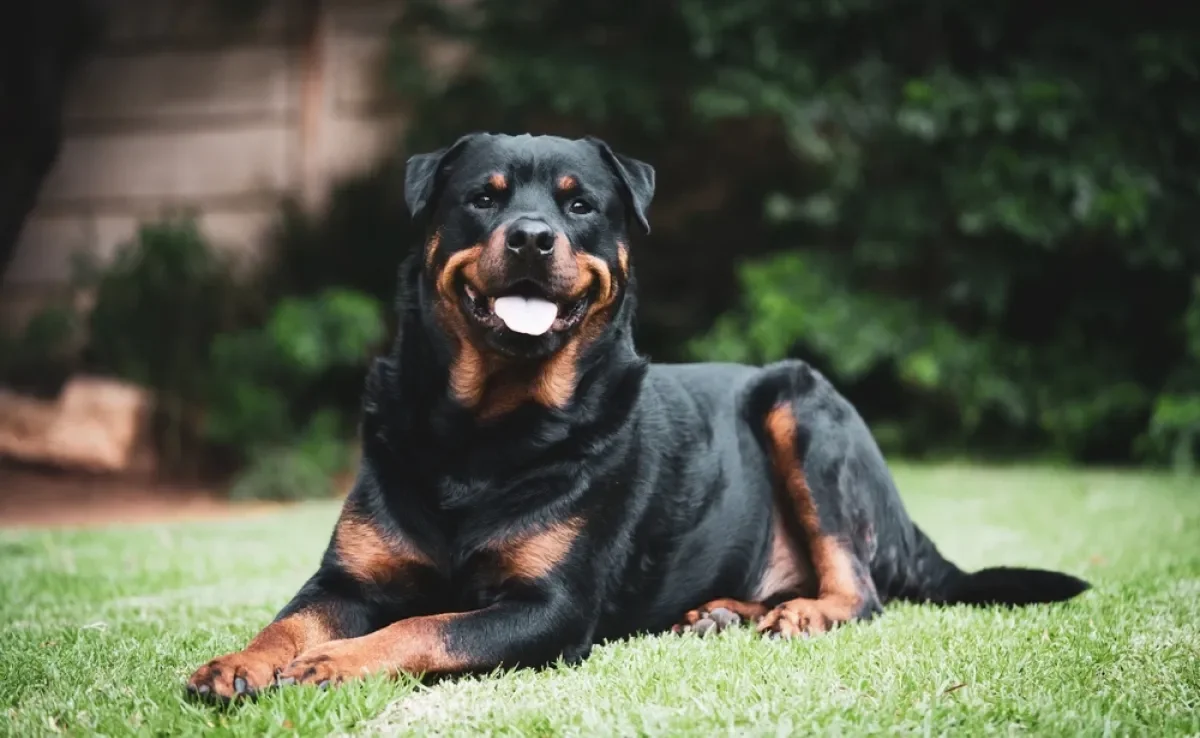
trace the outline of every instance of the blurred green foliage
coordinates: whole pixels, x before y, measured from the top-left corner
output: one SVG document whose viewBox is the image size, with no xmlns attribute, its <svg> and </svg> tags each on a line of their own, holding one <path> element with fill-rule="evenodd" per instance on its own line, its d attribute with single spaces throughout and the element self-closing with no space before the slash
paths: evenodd
<svg viewBox="0 0 1200 738">
<path fill-rule="evenodd" d="M 211 343 L 204 429 L 206 439 L 234 450 L 243 463 L 309 439 L 352 436 L 353 430 L 347 419 L 353 416 L 353 407 L 340 407 L 321 394 L 320 381 L 338 367 L 365 367 L 366 359 L 385 337 L 381 306 L 370 296 L 344 289 L 329 289 L 312 298 L 286 298 L 275 305 L 264 325 L 221 334 Z M 325 469 L 325 462 L 314 466 Z"/>
<path fill-rule="evenodd" d="M 298 203 L 290 200 L 283 203 L 278 225 L 268 244 L 270 268 L 262 274 L 261 287 L 268 300 L 277 300 L 289 295 L 311 296 L 331 286 L 346 285 L 390 304 L 394 294 L 399 263 L 412 245 L 420 242 L 420 235 L 412 228 L 404 203 L 402 162 L 389 156 L 366 171 L 336 184 L 329 194 L 325 208 L 317 213 L 307 211 Z"/>
<path fill-rule="evenodd" d="M 949 449 L 1091 461 L 1155 460 L 1191 464 L 1200 440 L 1200 356 L 1195 352 L 1196 303 L 1194 277 L 1200 270 L 1200 97 L 1200 7 L 1134 9 L 1114 2 L 1077 6 L 1010 1 L 977 5 L 924 0 L 687 0 L 665 3 L 482 0 L 469 6 L 414 0 L 396 31 L 393 80 L 419 111 L 409 149 L 441 145 L 465 130 L 595 132 L 660 168 L 653 241 L 634 253 L 642 288 L 641 344 L 657 357 L 767 361 L 797 354 L 822 368 L 859 406 L 889 450 L 917 454 Z M 475 49 L 454 73 L 424 63 L 434 36 L 455 38 Z"/>
<path fill-rule="evenodd" d="M 89 322 L 89 364 L 152 385 L 171 399 L 163 438 L 177 437 L 180 458 L 217 448 L 245 469 L 234 494 L 279 499 L 327 487 L 358 408 L 366 355 L 391 331 L 378 317 L 393 296 L 397 263 L 419 239 L 403 207 L 402 162 L 407 154 L 441 147 L 468 130 L 599 135 L 659 170 L 651 240 L 633 246 L 639 291 L 638 345 L 657 360 L 718 359 L 758 362 L 799 355 L 820 368 L 858 405 L 888 452 L 1042 455 L 1077 461 L 1153 461 L 1190 470 L 1200 457 L 1200 240 L 1200 97 L 1200 6 L 1050 5 L 1011 1 L 974 5 L 933 0 L 682 0 L 678 3 L 409 0 L 394 32 L 389 77 L 413 116 L 399 153 L 334 190 L 327 211 L 316 215 L 285 202 L 269 268 L 250 284 L 240 284 L 189 222 L 148 224 L 99 279 L 99 307 Z M 55 307 L 18 336 L 0 337 L 0 375 L 36 378 L 80 331 L 71 310 Z M 468 51 L 456 67 L 431 47 L 436 38 L 460 41 Z"/>
<path fill-rule="evenodd" d="M 331 479 L 347 469 L 352 459 L 344 428 L 344 421 L 336 411 L 326 410 L 315 414 L 299 434 L 287 439 L 287 443 L 264 448 L 253 455 L 230 488 L 230 498 L 241 500 L 269 500 L 284 501 L 322 498 L 331 495 Z"/>
<path fill-rule="evenodd" d="M 95 304 L 87 316 L 86 364 L 94 370 L 117 376 L 155 390 L 157 433 L 161 461 L 169 470 L 197 464 L 198 453 L 191 427 L 201 405 L 208 376 L 207 349 L 221 330 L 235 323 L 239 297 L 230 264 L 203 237 L 190 217 L 179 216 L 141 225 L 133 239 L 119 246 L 112 262 L 102 267 L 80 261 L 76 276 L 79 285 L 95 287 Z"/>
<path fill-rule="evenodd" d="M 347 288 L 325 287 L 313 291 L 283 277 L 292 261 L 284 259 L 260 273 L 242 273 L 207 240 L 191 217 L 179 216 L 145 223 L 106 266 L 87 259 L 78 261 L 74 287 L 94 289 L 95 305 L 83 318 L 67 307 L 55 305 L 34 317 L 21 336 L 4 338 L 2 372 L 6 379 L 22 386 L 21 371 L 45 370 L 79 334 L 75 326 L 86 320 L 85 345 L 81 362 L 74 366 L 64 359 L 65 374 L 78 368 L 123 378 L 155 390 L 157 408 L 155 435 L 165 473 L 193 475 L 231 468 L 237 472 L 231 494 L 238 498 L 293 499 L 329 495 L 332 478 L 348 465 L 362 378 L 368 359 L 386 337 L 383 304 L 370 295 Z M 354 387 L 355 401 L 346 400 L 347 387 Z"/>
<path fill-rule="evenodd" d="M 51 304 L 31 317 L 22 331 L 12 334 L 0 330 L 0 377 L 7 383 L 21 388 L 36 395 L 56 395 L 59 386 L 71 370 L 70 344 L 78 334 L 78 316 L 69 305 Z"/>
</svg>

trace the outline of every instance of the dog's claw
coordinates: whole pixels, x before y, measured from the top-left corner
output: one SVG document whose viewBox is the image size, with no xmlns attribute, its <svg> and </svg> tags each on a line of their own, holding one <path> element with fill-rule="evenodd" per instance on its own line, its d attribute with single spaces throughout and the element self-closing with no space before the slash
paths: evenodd
<svg viewBox="0 0 1200 738">
<path fill-rule="evenodd" d="M 741 623 L 741 617 L 737 614 L 725 608 L 717 608 L 706 615 L 721 629 Z"/>
</svg>

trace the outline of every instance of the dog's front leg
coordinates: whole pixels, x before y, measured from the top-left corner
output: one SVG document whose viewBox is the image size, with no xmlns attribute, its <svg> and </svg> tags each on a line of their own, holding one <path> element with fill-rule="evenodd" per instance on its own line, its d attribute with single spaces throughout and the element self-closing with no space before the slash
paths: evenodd
<svg viewBox="0 0 1200 738">
<path fill-rule="evenodd" d="M 548 600 L 504 601 L 479 610 L 408 618 L 366 636 L 331 642 L 308 650 L 282 671 L 279 681 L 317 684 L 336 683 L 373 674 L 443 674 L 490 670 L 499 666 L 539 666 L 554 661 L 558 656 L 579 648 L 589 629 L 581 620 L 582 614 L 562 596 Z"/>
<path fill-rule="evenodd" d="M 207 699 L 226 700 L 246 695 L 251 696 L 274 684 L 277 672 L 304 651 L 325 642 L 369 631 L 369 618 L 366 604 L 358 599 L 334 594 L 336 588 L 324 580 L 331 572 L 323 571 L 314 576 L 283 611 L 241 650 L 215 658 L 197 669 L 186 684 L 189 695 Z"/>
<path fill-rule="evenodd" d="M 364 636 L 332 642 L 307 650 L 281 672 L 280 681 L 321 684 L 334 683 L 375 673 L 443 674 L 491 670 L 496 667 L 537 667 L 563 657 L 571 661 L 587 653 L 598 615 L 599 590 L 586 562 L 590 561 L 577 537 L 578 527 L 572 523 L 549 527 L 542 532 L 500 545 L 496 551 L 507 575 L 496 601 L 482 609 L 407 618 Z"/>
<path fill-rule="evenodd" d="M 432 562 L 397 531 L 389 530 L 359 508 L 357 490 L 347 502 L 319 569 L 275 618 L 241 650 L 211 660 L 192 673 L 185 688 L 190 695 L 209 699 L 224 700 L 254 694 L 275 684 L 277 673 L 303 653 L 322 644 L 361 636 L 388 622 L 397 613 L 418 611 L 424 582 L 432 575 Z"/>
</svg>

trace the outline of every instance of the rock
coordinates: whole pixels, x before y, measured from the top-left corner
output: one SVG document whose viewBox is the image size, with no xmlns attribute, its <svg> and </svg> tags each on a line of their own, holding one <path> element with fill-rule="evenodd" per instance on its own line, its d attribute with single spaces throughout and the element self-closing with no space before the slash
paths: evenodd
<svg viewBox="0 0 1200 738">
<path fill-rule="evenodd" d="M 140 387 L 111 379 L 91 377 L 76 377 L 69 381 L 56 401 L 50 402 L 0 390 L 0 454 L 22 461 L 97 472 L 127 472 L 136 461 L 146 464 L 147 429 L 152 403 L 150 394 Z"/>
</svg>

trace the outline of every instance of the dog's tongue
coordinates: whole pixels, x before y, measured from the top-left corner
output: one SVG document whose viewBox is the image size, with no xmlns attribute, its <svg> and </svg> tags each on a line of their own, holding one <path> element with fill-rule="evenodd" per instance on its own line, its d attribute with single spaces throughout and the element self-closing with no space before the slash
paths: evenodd
<svg viewBox="0 0 1200 738">
<path fill-rule="evenodd" d="M 519 296 L 497 297 L 494 303 L 494 312 L 511 331 L 531 335 L 541 335 L 548 332 L 557 316 L 557 307 L 554 303 L 538 298 L 527 298 Z"/>
</svg>

